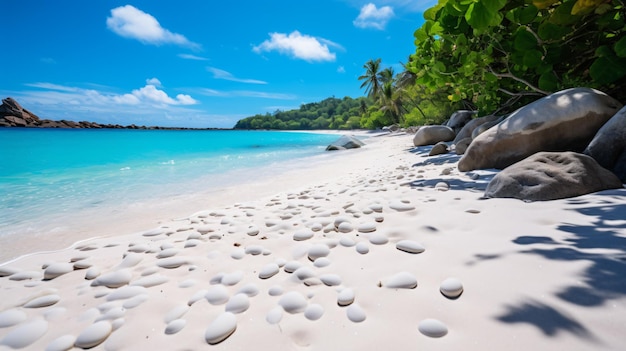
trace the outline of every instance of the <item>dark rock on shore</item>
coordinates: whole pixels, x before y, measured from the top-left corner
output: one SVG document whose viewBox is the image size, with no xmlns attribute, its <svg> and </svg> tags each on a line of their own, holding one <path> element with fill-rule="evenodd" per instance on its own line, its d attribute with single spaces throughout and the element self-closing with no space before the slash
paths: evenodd
<svg viewBox="0 0 626 351">
<path fill-rule="evenodd" d="M 476 137 L 469 146 L 458 164 L 458 170 L 463 171 L 492 168 L 503 169 L 539 151 L 569 151 L 582 152 L 591 141 L 596 133 L 622 106 L 618 101 L 599 91 L 588 88 L 572 88 L 545 97 L 517 110 L 502 122 Z"/>
<path fill-rule="evenodd" d="M 624 107 L 603 126 L 597 133 L 594 138 L 584 151 L 584 154 L 591 156 L 603 167 L 612 171 L 620 178 L 622 182 L 626 182 L 626 107 Z"/>
<path fill-rule="evenodd" d="M 622 188 L 622 183 L 616 175 L 601 166 L 592 158 L 586 155 L 572 152 L 539 152 L 506 168 L 494 176 L 485 191 L 485 196 L 492 198 L 514 198 L 531 201 L 545 201 L 573 197 L 603 190 Z"/>
<path fill-rule="evenodd" d="M 359 148 L 365 144 L 361 141 L 355 137 L 351 136 L 344 135 L 334 142 L 327 146 L 326 151 L 332 151 L 350 149 L 355 148 Z"/>
</svg>

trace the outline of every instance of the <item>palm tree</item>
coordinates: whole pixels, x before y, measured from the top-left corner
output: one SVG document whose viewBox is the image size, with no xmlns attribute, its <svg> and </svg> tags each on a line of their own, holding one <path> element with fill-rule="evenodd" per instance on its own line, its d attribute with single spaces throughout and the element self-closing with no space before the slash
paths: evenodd
<svg viewBox="0 0 626 351">
<path fill-rule="evenodd" d="M 364 64 L 363 68 L 367 71 L 362 75 L 358 77 L 358 80 L 364 80 L 360 87 L 361 88 L 366 88 L 366 92 L 367 96 L 376 99 L 378 96 L 381 88 L 381 84 L 379 75 L 381 58 L 374 60 L 371 59 Z"/>
<path fill-rule="evenodd" d="M 391 67 L 387 67 L 379 73 L 378 77 L 381 84 L 381 88 L 383 88 L 385 83 L 394 83 L 394 79 L 395 75 L 394 69 Z"/>
<path fill-rule="evenodd" d="M 403 97 L 400 90 L 397 90 L 392 81 L 384 83 L 384 84 L 381 90 L 380 101 L 381 108 L 380 109 L 381 111 L 390 115 L 394 123 L 401 123 L 404 112 L 403 101 Z"/>
</svg>

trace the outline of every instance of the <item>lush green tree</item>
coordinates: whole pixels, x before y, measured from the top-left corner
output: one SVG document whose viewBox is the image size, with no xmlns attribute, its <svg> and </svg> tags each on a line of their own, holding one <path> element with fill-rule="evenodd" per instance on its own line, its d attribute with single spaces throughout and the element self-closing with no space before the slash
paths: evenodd
<svg viewBox="0 0 626 351">
<path fill-rule="evenodd" d="M 578 86 L 586 86 L 600 89 L 618 99 L 626 100 L 626 43 L 625 10 L 623 1 L 571 0 L 440 0 L 438 4 L 424 13 L 425 24 L 414 33 L 417 50 L 409 62 L 409 68 L 416 76 L 416 84 L 423 86 L 428 94 L 445 94 L 451 102 L 463 102 L 468 107 L 478 107 L 487 114 L 501 108 L 514 108 L 516 103 L 522 103 L 562 89 Z"/>
<path fill-rule="evenodd" d="M 376 99 L 378 96 L 381 88 L 380 73 L 380 67 L 381 59 L 379 58 L 375 60 L 371 59 L 365 63 L 363 67 L 366 72 L 362 75 L 358 77 L 358 80 L 362 80 L 361 88 L 366 88 L 366 92 L 367 96 Z"/>
</svg>

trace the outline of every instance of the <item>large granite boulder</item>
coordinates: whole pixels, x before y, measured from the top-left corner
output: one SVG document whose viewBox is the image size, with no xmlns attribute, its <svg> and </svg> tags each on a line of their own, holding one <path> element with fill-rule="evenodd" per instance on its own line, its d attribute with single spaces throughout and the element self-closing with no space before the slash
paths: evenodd
<svg viewBox="0 0 626 351">
<path fill-rule="evenodd" d="M 448 121 L 445 125 L 451 128 L 454 132 L 456 134 L 468 123 L 472 120 L 473 116 L 478 113 L 477 111 L 465 110 L 460 110 L 453 113 Z"/>
<path fill-rule="evenodd" d="M 505 120 L 476 137 L 469 146 L 465 153 L 458 163 L 458 170 L 463 171 L 493 168 L 502 169 L 537 152 L 544 151 L 571 151 L 582 152 L 593 138 L 602 125 L 612 117 L 622 106 L 619 102 L 600 91 L 588 88 L 572 88 L 550 95 L 521 108 L 514 112 Z"/>
<path fill-rule="evenodd" d="M 455 134 L 451 127 L 441 125 L 431 125 L 427 126 L 423 126 L 416 132 L 413 140 L 414 146 L 418 146 L 433 145 L 439 142 L 446 142 L 451 141 L 455 138 Z"/>
<path fill-rule="evenodd" d="M 7 124 L 7 126 L 18 126 L 23 127 L 37 124 L 39 121 L 39 117 L 27 110 L 22 107 L 17 101 L 10 97 L 2 99 L 2 105 L 0 105 L 0 120 Z"/>
<path fill-rule="evenodd" d="M 624 107 L 605 124 L 599 130 L 591 142 L 584 151 L 584 154 L 591 156 L 602 166 L 612 171 L 620 178 L 622 182 L 626 182 L 626 107 Z"/>
<path fill-rule="evenodd" d="M 539 152 L 525 159 L 506 168 L 494 176 L 485 190 L 485 196 L 493 198 L 514 198 L 532 201 L 542 201 L 573 197 L 609 189 L 623 188 L 622 183 L 613 173 L 602 167 L 592 158 L 586 155 L 572 152 Z"/>
<path fill-rule="evenodd" d="M 471 138 L 473 133 L 475 129 L 486 123 L 488 123 L 500 120 L 501 116 L 491 115 L 487 115 L 489 116 L 485 116 L 473 119 L 466 124 L 457 134 L 453 142 L 455 145 L 459 141 L 467 138 Z"/>
<path fill-rule="evenodd" d="M 344 135 L 326 147 L 326 151 L 344 150 L 346 149 L 359 148 L 365 144 L 361 141 L 353 136 Z"/>
</svg>

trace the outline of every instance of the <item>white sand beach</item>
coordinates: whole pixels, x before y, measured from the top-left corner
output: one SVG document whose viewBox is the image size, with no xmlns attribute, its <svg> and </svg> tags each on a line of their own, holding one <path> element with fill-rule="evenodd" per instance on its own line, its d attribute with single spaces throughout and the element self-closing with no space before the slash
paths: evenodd
<svg viewBox="0 0 626 351">
<path fill-rule="evenodd" d="M 65 233 L 52 243 L 32 238 L 0 242 L 3 253 L 30 254 L 0 266 L 0 350 L 201 350 L 558 350 L 624 350 L 626 327 L 626 188 L 561 200 L 529 203 L 511 199 L 481 199 L 493 171 L 458 172 L 456 154 L 427 157 L 430 147 L 412 148 L 412 135 L 394 134 L 369 139 L 363 148 L 332 153 L 286 169 L 264 170 L 261 177 L 250 175 L 246 184 L 208 193 L 198 192 L 198 198 L 130 213 L 132 219 L 92 217 L 94 239 L 71 245 L 87 233 Z"/>
</svg>

